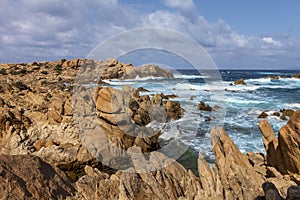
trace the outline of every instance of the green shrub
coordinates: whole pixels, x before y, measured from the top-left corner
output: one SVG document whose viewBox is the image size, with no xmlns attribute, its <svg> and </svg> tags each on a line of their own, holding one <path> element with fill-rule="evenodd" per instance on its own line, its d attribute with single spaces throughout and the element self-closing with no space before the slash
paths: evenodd
<svg viewBox="0 0 300 200">
<path fill-rule="evenodd" d="M 58 74 L 61 74 L 62 70 L 62 66 L 61 65 L 57 65 L 54 69 Z"/>
<path fill-rule="evenodd" d="M 48 72 L 44 70 L 40 72 L 43 74 L 46 75 L 48 74 Z"/>
<path fill-rule="evenodd" d="M 5 75 L 7 75 L 6 69 L 2 69 L 4 68 L 0 69 L 0 74 Z"/>
</svg>

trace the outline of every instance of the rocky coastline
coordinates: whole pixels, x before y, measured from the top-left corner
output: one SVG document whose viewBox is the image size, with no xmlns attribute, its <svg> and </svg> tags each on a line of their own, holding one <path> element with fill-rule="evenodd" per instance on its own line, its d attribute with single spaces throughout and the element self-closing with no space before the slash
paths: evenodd
<svg viewBox="0 0 300 200">
<path fill-rule="evenodd" d="M 15 64 L 0 64 L 0 183 L 1 199 L 134 199 L 278 199 L 282 198 L 290 200 L 300 198 L 300 110 L 291 113 L 287 124 L 281 128 L 277 137 L 267 120 L 261 120 L 259 124 L 266 153 L 242 153 L 221 126 L 213 128 L 210 133 L 216 164 L 209 165 L 202 154 L 198 156 L 198 170 L 199 176 L 195 176 L 190 170 L 186 170 L 181 164 L 159 152 L 160 146 L 158 139 L 161 133 L 146 126 L 154 119 L 163 122 L 180 119 L 184 112 L 179 103 L 172 100 L 172 96 L 163 94 L 143 95 L 143 88 L 133 88 L 125 86 L 121 89 L 115 89 L 106 84 L 106 79 L 133 79 L 137 77 L 143 78 L 148 76 L 170 78 L 174 77 L 170 70 L 166 70 L 154 65 L 145 65 L 140 68 L 111 59 L 104 61 L 98 61 L 83 59 L 63 60 L 52 62 L 38 62 Z M 201 101 L 198 110 L 211 111 L 215 109 Z M 107 148 L 100 152 L 97 150 L 109 143 L 118 148 Z M 78 124 L 90 132 L 79 132 Z M 145 155 L 142 161 L 131 155 Z M 103 140 L 94 140 L 101 132 Z M 83 86 L 98 83 L 95 88 Z M 152 169 L 147 171 L 147 163 L 151 163 Z M 106 157 L 103 152 L 116 156 Z M 233 85 L 243 84 L 237 82 Z"/>
</svg>

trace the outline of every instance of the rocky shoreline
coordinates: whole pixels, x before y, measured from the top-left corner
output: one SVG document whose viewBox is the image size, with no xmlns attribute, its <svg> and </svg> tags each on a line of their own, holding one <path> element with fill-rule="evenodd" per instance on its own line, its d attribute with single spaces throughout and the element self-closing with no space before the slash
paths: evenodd
<svg viewBox="0 0 300 200">
<path fill-rule="evenodd" d="M 64 59 L 56 62 L 35 62 L 27 64 L 0 64 L 1 81 L 0 88 L 0 188 L 2 199 L 164 199 L 273 199 L 279 198 L 298 199 L 300 194 L 300 111 L 295 111 L 276 137 L 270 125 L 266 120 L 262 120 L 259 125 L 267 154 L 253 153 L 242 154 L 234 143 L 222 128 L 216 127 L 211 132 L 213 151 L 216 157 L 216 163 L 210 166 L 200 153 L 198 160 L 198 177 L 174 160 L 159 152 L 160 146 L 158 140 L 161 133 L 145 126 L 154 119 L 164 122 L 170 120 L 178 120 L 185 113 L 178 102 L 163 94 L 143 95 L 139 92 L 142 88 L 136 89 L 124 86 L 122 90 L 115 89 L 105 84 L 105 79 L 129 79 L 148 76 L 170 78 L 174 77 L 171 71 L 162 69 L 153 65 L 145 65 L 140 68 L 111 59 L 104 62 L 83 59 L 69 60 Z M 214 109 L 203 103 L 198 106 L 200 110 L 210 110 Z M 108 143 L 118 148 L 109 148 L 98 151 Z M 80 85 L 101 83 L 95 88 Z M 79 132 L 78 124 L 89 132 Z M 132 155 L 145 155 L 138 159 Z M 101 135 L 103 140 L 94 140 Z M 105 157 L 105 155 L 117 155 L 110 157 Z M 149 162 L 152 168 L 148 170 Z"/>
</svg>

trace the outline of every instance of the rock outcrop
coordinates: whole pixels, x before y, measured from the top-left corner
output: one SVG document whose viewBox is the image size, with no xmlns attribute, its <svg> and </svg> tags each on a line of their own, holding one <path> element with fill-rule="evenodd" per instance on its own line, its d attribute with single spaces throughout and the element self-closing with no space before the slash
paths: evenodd
<svg viewBox="0 0 300 200">
<path fill-rule="evenodd" d="M 82 59 L 63 60 L 52 62 L 9 64 L 0 64 L 0 182 L 1 197 L 7 199 L 122 199 L 249 199 L 279 197 L 277 198 L 295 199 L 299 194 L 300 175 L 299 150 L 300 111 L 293 112 L 289 110 L 282 111 L 283 115 L 290 116 L 289 122 L 280 130 L 278 139 L 267 121 L 261 121 L 259 126 L 262 132 L 267 155 L 256 153 L 242 154 L 223 128 L 214 128 L 211 132 L 211 139 L 216 160 L 215 164 L 209 165 L 201 153 L 198 159 L 198 177 L 174 160 L 159 152 L 159 132 L 145 126 L 152 121 L 166 122 L 179 119 L 183 114 L 183 110 L 178 102 L 169 99 L 176 96 L 162 94 L 144 95 L 134 88 L 125 87 L 121 90 L 112 88 L 99 81 L 100 77 L 105 78 L 130 78 L 164 74 L 167 79 L 172 77 L 170 73 L 154 66 L 139 69 L 129 64 L 123 64 L 111 58 L 105 62 Z M 102 85 L 96 88 L 84 87 L 93 83 Z M 204 103 L 203 107 L 217 111 L 218 107 L 212 108 Z"/>
<path fill-rule="evenodd" d="M 233 85 L 247 85 L 247 83 L 243 80 L 245 79 L 238 79 L 240 80 L 235 80 L 234 83 L 229 84 L 232 86 Z"/>
<path fill-rule="evenodd" d="M 103 73 L 101 75 L 101 79 L 134 79 L 137 77 L 143 78 L 146 77 L 155 77 L 170 78 L 174 78 L 174 76 L 171 70 L 164 69 L 156 65 L 150 64 L 145 64 L 141 66 L 143 67 L 132 66 L 132 64 L 124 64 L 114 59 L 109 59 L 105 62 L 101 64 L 103 65 L 107 65 L 107 67 Z"/>
<path fill-rule="evenodd" d="M 300 110 L 298 110 L 292 116 L 286 125 L 281 128 L 278 134 L 278 139 L 275 135 L 273 130 L 268 122 L 264 120 L 260 122 L 259 127 L 263 135 L 263 140 L 267 153 L 267 163 L 271 166 L 275 168 L 282 174 L 287 174 L 292 176 L 295 181 L 299 184 L 300 180 L 299 173 L 300 175 L 300 162 L 299 158 L 300 152 L 299 145 L 300 147 L 300 130 L 299 132 L 300 124 Z"/>
<path fill-rule="evenodd" d="M 160 67 L 156 65 L 152 64 L 143 64 L 139 72 L 139 75 L 141 78 L 146 77 L 152 76 L 155 77 L 174 78 L 174 76 L 171 70 L 163 69 Z"/>
</svg>

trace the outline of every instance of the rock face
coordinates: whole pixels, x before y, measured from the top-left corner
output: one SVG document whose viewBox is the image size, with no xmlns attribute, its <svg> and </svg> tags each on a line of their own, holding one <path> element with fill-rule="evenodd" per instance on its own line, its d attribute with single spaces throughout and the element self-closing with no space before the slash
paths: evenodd
<svg viewBox="0 0 300 200">
<path fill-rule="evenodd" d="M 107 67 L 103 73 L 101 75 L 101 79 L 133 79 L 137 77 L 138 75 L 140 78 L 149 77 L 157 77 L 170 78 L 174 78 L 174 76 L 171 70 L 162 69 L 161 67 L 151 64 L 143 64 L 141 68 L 139 67 L 133 66 L 130 64 L 124 64 L 114 59 L 109 59 L 104 63 L 101 64 L 103 65 L 107 65 Z"/>
<path fill-rule="evenodd" d="M 21 155 L 10 156 L 4 155 L 0 155 L 0 170 L 1 174 L 0 179 L 0 183 L 1 199 L 64 199 L 68 196 L 75 194 L 75 189 L 70 183 L 70 182 L 63 172 L 56 168 L 46 163 L 39 158 L 34 156 L 29 155 L 19 156 Z"/>
<path fill-rule="evenodd" d="M 151 76 L 156 77 L 173 78 L 174 78 L 174 76 L 171 70 L 169 70 L 163 69 L 156 65 L 150 64 L 144 64 L 140 70 L 139 75 L 141 77 L 146 77 Z"/>
<path fill-rule="evenodd" d="M 125 150 L 134 145 L 140 146 L 143 152 L 151 151 L 155 150 L 159 148 L 158 143 L 158 136 L 160 135 L 160 131 L 155 133 L 152 129 L 141 126 L 136 125 L 134 119 L 137 119 L 136 115 L 138 115 L 143 111 L 139 111 L 139 109 L 143 109 L 144 116 L 140 116 L 140 121 L 142 126 L 151 121 L 148 108 L 146 106 L 141 108 L 141 103 L 151 106 L 150 100 L 142 102 L 137 100 L 141 99 L 138 95 L 137 91 L 132 88 L 124 87 L 122 91 L 109 87 L 104 88 L 99 88 L 96 99 L 96 103 L 97 115 L 99 118 L 99 123 L 103 130 L 106 136 L 112 141 L 118 141 L 117 144 L 119 148 L 125 149 Z M 144 139 L 140 138 L 141 131 L 143 134 Z M 147 141 L 143 140 L 147 137 Z"/>
<path fill-rule="evenodd" d="M 299 132 L 300 124 L 300 110 L 298 110 L 292 116 L 286 125 L 281 128 L 279 132 L 278 139 L 275 135 L 270 125 L 267 121 L 260 121 L 259 127 L 263 135 L 263 140 L 265 147 L 267 151 L 267 161 L 269 165 L 275 167 L 280 173 L 285 174 L 289 174 L 293 175 L 297 182 L 300 183 L 300 177 L 299 179 L 300 169 L 300 159 L 299 161 L 300 151 L 299 147 L 300 145 L 300 130 Z"/>
<path fill-rule="evenodd" d="M 203 160 L 198 160 L 199 174 L 200 178 L 204 179 L 205 181 L 210 182 L 210 188 L 211 194 L 215 195 L 219 192 L 218 196 L 227 199 L 253 199 L 257 197 L 261 192 L 261 186 L 264 180 L 264 178 L 261 174 L 257 173 L 255 169 L 251 164 L 248 157 L 240 152 L 236 145 L 232 141 L 223 129 L 219 128 L 216 128 L 211 131 L 211 138 L 213 147 L 213 151 L 216 157 L 217 165 L 212 168 L 212 170 L 207 168 Z M 244 174 L 248 174 L 249 176 L 244 176 Z"/>
</svg>

